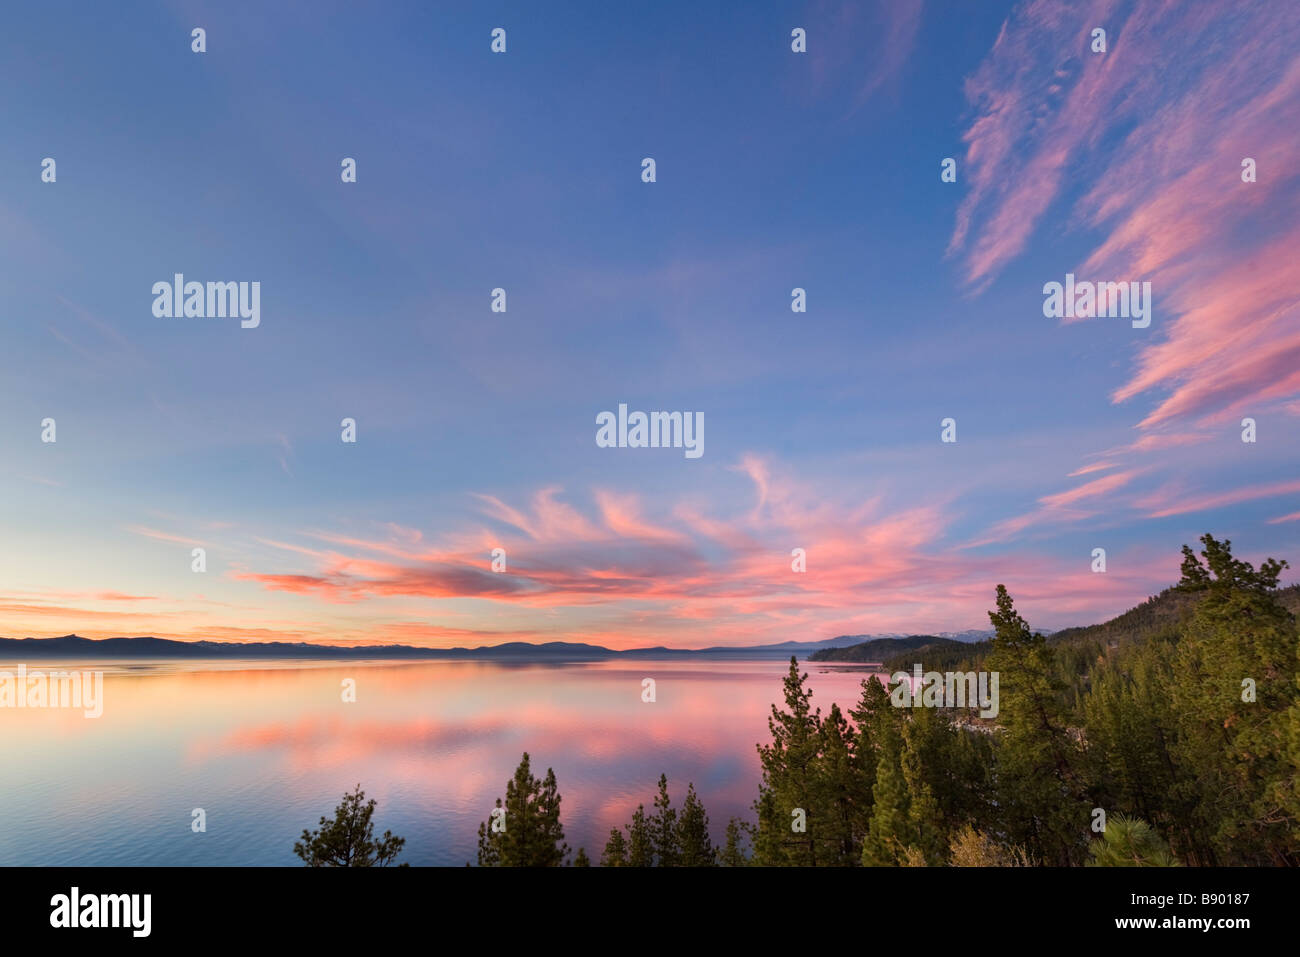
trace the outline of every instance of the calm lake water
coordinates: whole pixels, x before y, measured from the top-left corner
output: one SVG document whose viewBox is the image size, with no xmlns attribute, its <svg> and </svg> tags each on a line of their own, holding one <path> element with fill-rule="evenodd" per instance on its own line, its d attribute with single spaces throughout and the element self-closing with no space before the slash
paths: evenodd
<svg viewBox="0 0 1300 957">
<path fill-rule="evenodd" d="M 103 717 L 87 720 L 79 710 L 0 708 L 0 865 L 296 865 L 291 845 L 357 784 L 378 801 L 375 824 L 408 839 L 401 860 L 416 865 L 462 865 L 475 859 L 477 831 L 526 750 L 540 779 L 549 765 L 557 772 L 567 843 L 597 859 L 611 828 L 625 824 L 640 801 L 650 806 L 659 774 L 666 772 L 675 806 L 692 780 L 708 811 L 716 842 L 733 814 L 749 817 L 760 774 L 755 744 L 768 741 L 768 708 L 780 698 L 787 661 L 609 662 L 552 665 L 473 662 L 394 663 L 136 662 L 45 664 L 52 669 L 93 668 L 105 672 Z M 844 709 L 858 700 L 863 671 L 802 663 L 823 713 L 836 700 Z M 207 833 L 191 831 L 192 809 L 206 810 Z M 343 679 L 356 679 L 357 703 L 342 702 Z M 656 702 L 640 700 L 644 677 L 656 679 Z"/>
</svg>

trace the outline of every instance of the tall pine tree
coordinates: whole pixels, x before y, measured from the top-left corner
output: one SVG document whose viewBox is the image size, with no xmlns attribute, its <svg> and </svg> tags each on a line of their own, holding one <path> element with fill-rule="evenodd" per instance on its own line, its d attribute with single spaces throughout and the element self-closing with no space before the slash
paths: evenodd
<svg viewBox="0 0 1300 957">
<path fill-rule="evenodd" d="M 997 748 L 997 797 L 1002 825 L 1011 843 L 1025 846 L 1034 859 L 1053 866 L 1081 864 L 1089 810 L 1078 769 L 1080 751 L 1069 731 L 1060 695 L 1065 688 L 1054 667 L 1052 652 L 1042 634 L 1032 633 L 1002 584 L 996 590 L 997 611 L 989 613 L 995 632 L 986 668 L 999 674 L 999 719 L 1004 732 Z"/>
<path fill-rule="evenodd" d="M 818 761 L 821 744 L 821 714 L 811 706 L 812 691 L 806 685 L 807 675 L 800 673 L 796 658 L 792 655 L 789 671 L 783 682 L 785 711 L 773 704 L 768 723 L 772 743 L 758 746 L 762 771 L 759 800 L 756 805 L 760 835 L 755 848 L 755 863 L 767 865 L 784 864 L 815 865 L 826 860 L 826 851 L 817 847 L 825 823 L 814 803 L 817 792 Z M 799 832 L 792 827 L 797 812 L 802 812 L 805 829 Z"/>
<path fill-rule="evenodd" d="M 1257 570 L 1249 563 L 1232 557 L 1230 541 L 1219 542 L 1208 534 L 1202 537 L 1202 561 L 1185 545 L 1180 590 L 1197 596 L 1197 608 L 1177 648 L 1172 689 L 1180 733 L 1176 759 L 1195 770 L 1200 819 L 1210 830 L 1214 856 L 1204 864 L 1300 864 L 1300 820 L 1287 795 L 1295 786 L 1297 767 L 1285 734 L 1290 713 L 1300 702 L 1296 683 L 1297 639 L 1296 618 L 1276 600 L 1279 575 L 1288 563 L 1268 558 Z"/>
<path fill-rule="evenodd" d="M 534 867 L 561 866 L 569 853 L 560 819 L 561 801 L 554 772 L 548 768 L 545 779 L 539 782 L 531 773 L 529 754 L 525 752 L 513 778 L 507 783 L 505 800 L 497 799 L 496 806 L 505 812 L 481 824 L 478 833 L 478 862 L 480 866 Z"/>
<path fill-rule="evenodd" d="M 709 821 L 706 811 L 692 784 L 688 782 L 688 790 L 677 822 L 678 832 L 677 839 L 678 861 L 681 866 L 690 867 L 715 866 L 717 862 L 708 829 Z"/>
</svg>

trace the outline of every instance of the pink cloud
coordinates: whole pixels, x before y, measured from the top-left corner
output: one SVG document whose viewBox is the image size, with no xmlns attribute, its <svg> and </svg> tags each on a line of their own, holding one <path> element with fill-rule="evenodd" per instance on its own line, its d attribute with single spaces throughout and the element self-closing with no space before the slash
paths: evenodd
<svg viewBox="0 0 1300 957">
<path fill-rule="evenodd" d="M 898 80 L 915 46 L 924 8 L 923 0 L 890 0 L 873 4 L 838 0 L 817 3 L 800 24 L 808 30 L 807 58 L 814 89 L 822 91 L 847 76 L 855 86 L 851 95 L 854 110 L 867 102 L 873 95 L 890 89 Z"/>
<path fill-rule="evenodd" d="M 1138 506 L 1150 510 L 1148 517 L 1157 518 L 1206 510 L 1258 499 L 1300 493 L 1300 481 L 1294 480 L 1247 487 L 1216 493 L 1210 493 L 1184 498 L 1167 488 L 1138 500 Z"/>
<path fill-rule="evenodd" d="M 239 570 L 232 577 L 274 591 L 311 598 L 336 606 L 364 605 L 373 624 L 365 638 L 444 646 L 461 643 L 492 644 L 512 640 L 581 640 L 617 648 L 661 644 L 669 634 L 674 645 L 750 644 L 870 630 L 892 630 L 901 619 L 918 631 L 982 625 L 995 580 L 1021 583 L 1029 599 L 1052 592 L 1047 582 L 1066 580 L 1060 613 L 1085 606 L 1097 585 L 1070 585 L 1077 568 L 1038 556 L 972 556 L 944 545 L 951 517 L 943 503 L 909 506 L 868 491 L 859 501 L 842 501 L 756 456 L 746 456 L 736 468 L 754 489 L 755 508 L 743 494 L 725 493 L 721 509 L 666 502 L 652 509 L 633 496 L 600 489 L 583 499 L 548 487 L 520 507 L 481 497 L 487 522 L 509 516 L 509 534 L 492 534 L 509 555 L 508 572 L 492 573 L 486 553 L 460 547 L 479 539 L 482 529 L 469 529 L 411 550 L 381 539 L 310 532 L 311 537 L 329 539 L 337 551 L 300 550 L 310 567 L 288 571 Z M 1103 497 L 1137 474 L 1131 470 L 1101 477 L 1059 496 L 1045 496 L 1040 512 L 1056 522 L 1079 517 L 1075 502 Z M 432 600 L 428 624 L 392 617 L 385 610 L 396 600 Z M 491 620 L 491 629 L 442 623 L 450 599 L 483 603 L 468 613 L 475 624 Z M 1105 592 L 1117 601 L 1149 595 L 1150 581 L 1129 579 L 1122 589 Z M 806 549 L 807 571 L 792 571 L 791 550 Z"/>
<path fill-rule="evenodd" d="M 965 134 L 967 193 L 958 211 L 949 252 L 962 255 L 965 280 L 979 291 L 1025 248 L 1051 206 L 1075 194 L 1072 224 L 1106 232 L 1076 272 L 1085 277 L 1152 282 L 1155 315 L 1150 335 L 1140 338 L 1134 373 L 1112 393 L 1116 403 L 1155 392 L 1155 406 L 1138 423 L 1148 433 L 1190 420 L 1199 427 L 1215 426 L 1269 403 L 1286 402 L 1300 391 L 1300 193 L 1294 182 L 1295 132 L 1300 126 L 1300 9 L 1288 5 L 1219 3 L 1175 4 L 1139 0 L 1128 8 L 1103 0 L 1081 7 L 1054 0 L 1025 3 L 1009 18 L 991 52 L 967 82 L 967 95 L 977 112 Z M 1195 437 L 1199 429 L 1182 426 L 1132 448 L 1141 452 Z M 1110 49 L 1094 56 L 1085 47 L 1089 30 L 1106 25 Z M 1258 182 L 1241 182 L 1243 157 L 1257 161 Z"/>
<path fill-rule="evenodd" d="M 1106 494 L 1127 484 L 1139 472 L 1131 470 L 1096 479 L 1068 491 L 1039 498 L 1040 503 L 1051 509 L 1063 507 L 1081 500 Z"/>
<path fill-rule="evenodd" d="M 1129 484 L 1133 478 L 1142 473 L 1142 469 L 1133 469 L 1097 478 L 1067 491 L 1046 495 L 1038 499 L 1039 507 L 1033 511 L 995 523 L 985 535 L 976 540 L 965 544 L 963 548 L 972 548 L 1007 541 L 1029 528 L 1079 522 L 1093 517 L 1096 513 L 1073 507 L 1079 502 L 1107 495 Z M 1071 474 L 1075 475 L 1094 470 L 1086 468 Z"/>
<path fill-rule="evenodd" d="M 1083 475 L 1116 467 L 1116 463 L 1112 462 L 1098 462 L 1083 466 L 1069 473 L 1067 477 L 1079 477 Z"/>
</svg>

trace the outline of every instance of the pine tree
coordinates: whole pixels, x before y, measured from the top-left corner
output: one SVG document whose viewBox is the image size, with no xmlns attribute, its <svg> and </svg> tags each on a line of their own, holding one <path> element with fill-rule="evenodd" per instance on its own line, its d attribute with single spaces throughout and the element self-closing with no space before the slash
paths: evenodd
<svg viewBox="0 0 1300 957">
<path fill-rule="evenodd" d="M 1208 534 L 1202 537 L 1204 565 L 1190 547 L 1183 546 L 1182 578 L 1177 588 L 1198 597 L 1197 608 L 1177 648 L 1172 689 L 1180 736 L 1176 748 L 1179 761 L 1194 769 L 1199 821 L 1208 828 L 1213 846 L 1212 864 L 1300 864 L 1300 809 L 1289 803 L 1288 792 L 1294 793 L 1297 767 L 1285 731 L 1290 712 L 1300 704 L 1296 681 L 1298 642 L 1295 617 L 1278 602 L 1275 593 L 1286 562 L 1268 559 L 1258 569 L 1232 556 L 1230 541 L 1219 542 Z"/>
<path fill-rule="evenodd" d="M 562 865 L 569 853 L 560 819 L 561 799 L 553 770 L 548 768 L 545 779 L 539 782 L 531 773 L 529 755 L 525 752 L 513 778 L 507 784 L 505 801 L 498 799 L 495 807 L 504 809 L 504 816 L 498 816 L 495 830 L 491 818 L 480 825 L 478 835 L 478 863 L 482 866 L 537 867 Z"/>
<path fill-rule="evenodd" d="M 341 804 L 336 807 L 334 819 L 320 818 L 320 829 L 313 831 L 304 830 L 300 840 L 294 844 L 294 853 L 310 867 L 383 867 L 392 864 L 404 845 L 406 840 L 387 831 L 379 840 L 375 839 L 372 819 L 377 803 L 373 798 L 367 802 L 359 783 L 353 793 L 345 794 Z"/>
<path fill-rule="evenodd" d="M 789 672 L 783 682 L 786 711 L 773 704 L 768 722 L 772 744 L 758 746 L 762 772 L 758 804 L 760 837 L 756 842 L 755 863 L 816 865 L 827 856 L 817 847 L 824 819 L 815 803 L 821 735 L 821 714 L 811 706 L 812 691 L 805 686 L 807 675 L 799 672 L 797 659 L 792 655 Z M 791 821 L 795 810 L 803 810 L 806 829 L 803 833 L 791 831 Z"/>
<path fill-rule="evenodd" d="M 819 756 L 815 765 L 814 794 L 813 803 L 817 810 L 820 826 L 818 831 L 819 851 L 825 855 L 823 863 L 834 866 L 853 866 L 860 862 L 862 841 L 866 833 L 870 798 L 854 757 L 855 737 L 854 730 L 841 712 L 837 704 L 833 703 L 819 730 Z"/>
<path fill-rule="evenodd" d="M 932 716 L 932 711 L 923 708 L 904 726 L 903 743 L 900 765 L 907 795 L 908 843 L 919 860 L 930 867 L 944 863 L 947 841 L 939 804 L 923 771 L 923 743 L 927 721 L 934 721 L 933 717 L 922 718 L 921 714 Z"/>
<path fill-rule="evenodd" d="M 601 867 L 623 867 L 628 866 L 628 845 L 620 829 L 613 828 L 601 857 Z"/>
<path fill-rule="evenodd" d="M 897 738 L 892 735 L 880 744 L 880 752 L 875 779 L 872 814 L 862 853 L 862 864 L 866 866 L 895 866 L 899 864 L 908 845 L 909 834 L 907 788 L 900 766 L 900 750 Z"/>
<path fill-rule="evenodd" d="M 1285 815 L 1293 822 L 1300 821 L 1300 634 L 1298 634 L 1296 644 L 1294 701 L 1287 711 L 1284 723 L 1280 722 L 1280 732 L 1283 737 L 1287 771 L 1271 786 L 1270 795 L 1276 800 L 1281 813 Z M 1300 857 L 1300 849 L 1296 846 L 1300 838 L 1300 827 L 1293 827 L 1287 849 L 1293 858 Z"/>
<path fill-rule="evenodd" d="M 1077 766 L 1080 761 L 1079 750 L 1070 735 L 1060 698 L 1064 687 L 1055 670 L 1052 652 L 1041 634 L 1033 633 L 1016 610 L 1004 585 L 997 585 L 997 612 L 988 613 L 996 631 L 986 668 L 999 673 L 999 720 L 1005 731 L 997 748 L 998 804 L 1005 829 L 1013 842 L 1025 845 L 1034 858 L 1058 867 L 1081 863 L 1088 808 Z"/>
<path fill-rule="evenodd" d="M 649 825 L 645 814 L 644 805 L 639 805 L 633 816 L 632 822 L 628 827 L 629 834 L 627 866 L 636 867 L 650 867 L 654 865 L 654 844 Z"/>
<path fill-rule="evenodd" d="M 708 817 L 704 807 L 697 795 L 692 783 L 688 783 L 688 789 L 677 824 L 677 846 L 679 853 L 679 865 L 689 867 L 715 866 L 717 862 L 708 831 Z"/>
<path fill-rule="evenodd" d="M 856 707 L 849 712 L 856 727 L 856 736 L 852 755 L 855 777 L 860 794 L 859 826 L 864 837 L 872 811 L 876 774 L 880 759 L 880 745 L 889 735 L 901 732 L 902 717 L 899 710 L 892 705 L 886 685 L 874 676 L 863 681 L 861 697 Z"/>
<path fill-rule="evenodd" d="M 1174 644 L 1164 637 L 1151 637 L 1145 644 L 1102 655 L 1093 668 L 1091 686 L 1081 701 L 1087 740 L 1086 764 L 1090 790 L 1097 806 L 1127 810 L 1146 820 L 1176 843 L 1189 860 L 1209 861 L 1213 856 L 1208 830 L 1201 818 L 1197 769 L 1174 758 L 1179 739 L 1177 714 L 1172 706 Z"/>
<path fill-rule="evenodd" d="M 667 788 L 666 775 L 661 774 L 658 784 L 658 792 L 653 801 L 655 812 L 649 821 L 649 827 L 656 866 L 665 867 L 678 866 L 680 855 L 678 840 L 677 813 L 672 807 Z"/>
<path fill-rule="evenodd" d="M 1090 847 L 1090 866 L 1149 866 L 1164 867 L 1179 866 L 1179 862 L 1171 853 L 1166 843 L 1145 821 L 1120 814 L 1111 815 L 1101 839 L 1093 841 Z"/>
<path fill-rule="evenodd" d="M 502 866 L 502 849 L 504 843 L 497 834 L 493 834 L 490 830 L 490 823 L 493 819 L 500 820 L 503 803 L 501 799 L 497 798 L 494 805 L 494 815 L 489 815 L 489 822 L 480 823 L 478 830 L 477 864 L 482 867 L 489 867 Z"/>
<path fill-rule="evenodd" d="M 778 809 L 775 795 L 771 789 L 760 785 L 759 795 L 753 805 L 757 820 L 753 833 L 752 864 L 760 866 L 777 866 L 787 863 L 787 852 L 785 846 L 785 840 L 790 828 L 790 817 L 781 813 Z"/>
<path fill-rule="evenodd" d="M 735 867 L 746 866 L 750 863 L 743 847 L 743 837 L 745 826 L 739 819 L 733 817 L 729 820 L 726 830 L 724 847 L 717 851 L 718 863 L 725 867 Z"/>
<path fill-rule="evenodd" d="M 950 835 L 964 822 L 977 827 L 987 827 L 997 814 L 996 793 L 993 771 L 995 764 L 993 736 L 984 732 L 962 728 L 952 728 L 948 744 L 940 764 L 946 784 L 936 792 L 944 819 L 948 822 Z"/>
<path fill-rule="evenodd" d="M 1281 813 L 1286 815 L 1293 822 L 1300 821 L 1300 640 L 1297 640 L 1296 685 L 1296 699 L 1289 709 L 1282 731 L 1286 743 L 1285 749 L 1288 773 L 1272 785 L 1271 795 L 1277 802 Z M 1299 826 L 1291 831 L 1291 838 L 1288 842 L 1288 850 L 1293 858 L 1300 856 L 1300 850 L 1297 846 Z"/>
<path fill-rule="evenodd" d="M 591 863 L 586 853 L 584 848 L 580 847 L 573 861 L 573 867 L 590 867 Z"/>
</svg>

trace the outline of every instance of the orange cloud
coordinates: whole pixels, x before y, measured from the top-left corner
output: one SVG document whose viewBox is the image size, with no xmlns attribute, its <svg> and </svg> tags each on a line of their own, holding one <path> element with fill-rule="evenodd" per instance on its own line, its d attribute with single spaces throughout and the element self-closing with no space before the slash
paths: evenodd
<svg viewBox="0 0 1300 957">
<path fill-rule="evenodd" d="M 953 628 L 954 615 L 968 627 L 982 623 L 994 579 L 1035 578 L 1063 566 L 1033 557 L 972 558 L 944 546 L 949 519 L 940 503 L 902 508 L 877 494 L 847 505 L 796 481 L 767 461 L 747 455 L 735 470 L 748 479 L 755 495 L 727 494 L 730 509 L 714 516 L 682 503 L 649 512 L 635 497 L 597 489 L 582 507 L 554 487 L 535 493 L 526 508 L 478 495 L 488 521 L 505 521 L 511 532 L 488 536 L 507 550 L 508 571 L 492 572 L 486 551 L 464 545 L 482 540 L 485 529 L 472 529 L 435 543 L 408 533 L 400 543 L 313 531 L 305 534 L 331 541 L 337 551 L 298 550 L 314 567 L 285 571 L 236 570 L 231 576 L 277 592 L 310 597 L 337 606 L 365 605 L 374 622 L 367 639 L 444 646 L 522 640 L 579 640 L 620 648 L 668 643 L 683 647 L 803 639 L 858 630 L 886 630 L 900 618 L 916 622 L 916 630 Z M 1069 492 L 1043 497 L 1041 512 L 1061 521 L 1075 517 L 1071 504 L 1116 490 L 1137 473 L 1131 470 L 1101 477 Z M 384 605 L 399 599 L 433 600 L 430 623 L 385 618 Z M 474 601 L 471 627 L 447 626 L 440 611 Z M 807 571 L 792 571 L 791 550 L 806 549 Z M 1145 597 L 1152 583 L 1130 583 L 1135 598 Z"/>
</svg>

